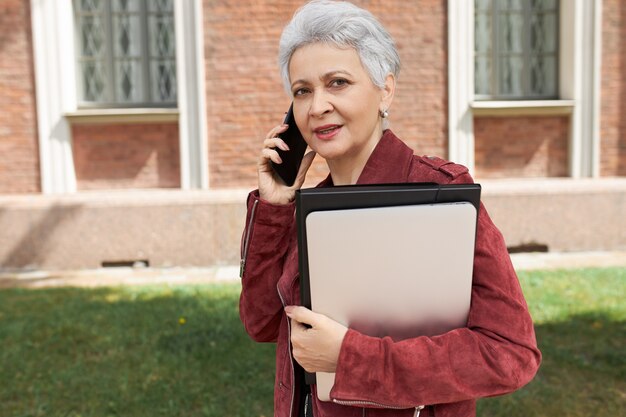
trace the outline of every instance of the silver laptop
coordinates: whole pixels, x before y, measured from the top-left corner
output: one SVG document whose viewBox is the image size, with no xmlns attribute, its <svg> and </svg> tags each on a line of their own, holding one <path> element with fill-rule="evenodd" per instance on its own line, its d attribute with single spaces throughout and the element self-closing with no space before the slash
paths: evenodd
<svg viewBox="0 0 626 417">
<path fill-rule="evenodd" d="M 371 336 L 388 336 L 396 340 L 425 335 L 429 336 L 443 333 L 466 325 L 470 304 L 477 213 L 474 204 L 461 202 L 375 208 L 315 211 L 306 216 L 309 280 L 312 311 L 324 314 L 349 327 Z M 334 383 L 334 374 L 317 372 L 316 379 L 318 396 L 321 401 L 330 401 L 329 393 Z"/>
</svg>

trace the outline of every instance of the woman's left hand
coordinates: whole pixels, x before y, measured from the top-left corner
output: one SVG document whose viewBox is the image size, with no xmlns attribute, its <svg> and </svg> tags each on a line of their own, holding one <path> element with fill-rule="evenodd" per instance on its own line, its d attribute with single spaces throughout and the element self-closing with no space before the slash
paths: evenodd
<svg viewBox="0 0 626 417">
<path fill-rule="evenodd" d="M 291 340 L 293 348 L 293 355 L 297 362 L 308 372 L 335 372 L 342 342 L 348 328 L 324 315 L 313 312 L 305 307 L 297 306 L 287 306 L 285 310 L 287 315 L 291 320 Z"/>
</svg>

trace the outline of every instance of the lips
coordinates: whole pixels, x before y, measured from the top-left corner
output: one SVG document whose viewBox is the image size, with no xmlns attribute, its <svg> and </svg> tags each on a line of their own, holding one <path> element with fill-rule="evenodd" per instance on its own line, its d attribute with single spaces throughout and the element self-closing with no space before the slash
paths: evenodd
<svg viewBox="0 0 626 417">
<path fill-rule="evenodd" d="M 330 125 L 325 125 L 314 129 L 313 131 L 317 138 L 324 140 L 328 140 L 332 138 L 338 134 L 342 127 L 341 125 L 329 124 Z"/>
</svg>

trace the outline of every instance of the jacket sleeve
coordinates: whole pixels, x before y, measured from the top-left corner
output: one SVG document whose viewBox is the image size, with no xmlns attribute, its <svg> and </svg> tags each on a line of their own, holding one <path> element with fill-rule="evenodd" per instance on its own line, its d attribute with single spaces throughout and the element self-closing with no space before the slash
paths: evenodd
<svg viewBox="0 0 626 417">
<path fill-rule="evenodd" d="M 481 206 L 478 218 L 472 289 L 472 299 L 467 326 L 435 337 L 420 337 L 394 342 L 390 337 L 380 338 L 370 337 L 352 330 L 346 334 L 341 349 L 331 399 L 350 401 L 365 401 L 399 407 L 410 407 L 459 401 L 507 393 L 515 390 L 529 382 L 535 374 L 541 361 L 541 354 L 537 348 L 532 321 L 502 235 L 489 218 L 485 208 Z M 468 173 L 453 182 L 459 183 L 472 181 Z"/>
<path fill-rule="evenodd" d="M 281 275 L 294 221 L 295 204 L 281 205 L 273 205 L 259 198 L 258 192 L 254 191 L 248 196 L 247 207 L 246 226 L 243 233 L 241 248 L 241 268 L 242 288 L 239 305 L 240 318 L 247 332 L 256 342 L 272 342 L 276 341 L 283 308 L 277 289 L 278 280 Z"/>
</svg>

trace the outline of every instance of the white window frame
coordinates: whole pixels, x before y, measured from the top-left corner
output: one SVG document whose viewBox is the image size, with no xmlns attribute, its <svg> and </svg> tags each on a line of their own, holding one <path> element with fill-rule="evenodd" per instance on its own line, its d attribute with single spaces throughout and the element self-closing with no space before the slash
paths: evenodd
<svg viewBox="0 0 626 417">
<path fill-rule="evenodd" d="M 44 194 L 71 192 L 76 191 L 76 181 L 71 144 L 71 130 L 68 121 L 63 117 L 64 113 L 76 108 L 76 97 L 74 85 L 75 72 L 73 47 L 68 49 L 67 45 L 73 45 L 72 17 L 71 0 L 52 2 L 45 0 L 31 0 L 31 17 L 32 23 L 36 92 L 36 100 L 40 162 L 41 189 Z"/>
<path fill-rule="evenodd" d="M 72 0 L 30 0 L 34 51 L 41 187 L 43 194 L 76 193 L 76 177 L 72 153 L 72 142 L 70 122 L 89 121 L 113 122 L 179 120 L 179 130 L 181 177 L 181 189 L 200 188 L 205 189 L 209 187 L 204 64 L 202 10 L 202 0 L 175 0 L 175 20 L 176 30 L 178 109 L 127 109 L 79 110 L 77 105 L 76 82 L 76 60 L 74 54 L 74 27 Z"/>
<path fill-rule="evenodd" d="M 448 81 L 449 119 L 448 156 L 450 160 L 466 165 L 473 173 L 475 167 L 473 121 L 474 116 L 495 116 L 561 114 L 570 114 L 569 161 L 569 173 L 572 178 L 599 177 L 599 118 L 602 0 L 560 0 L 559 100 L 507 101 L 474 101 L 474 1 L 448 0 Z"/>
</svg>

